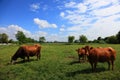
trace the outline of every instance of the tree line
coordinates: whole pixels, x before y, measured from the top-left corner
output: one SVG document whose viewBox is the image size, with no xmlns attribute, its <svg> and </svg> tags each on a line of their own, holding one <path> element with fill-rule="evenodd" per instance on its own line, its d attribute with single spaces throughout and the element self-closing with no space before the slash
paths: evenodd
<svg viewBox="0 0 120 80">
<path fill-rule="evenodd" d="M 39 37 L 39 41 L 36 40 L 29 37 L 26 37 L 24 33 L 22 31 L 18 31 L 16 35 L 15 33 L 15 36 L 17 40 L 18 41 L 14 41 L 13 39 L 8 40 L 8 38 L 9 38 L 7 34 L 5 33 L 0 34 L 0 43 L 17 43 L 21 44 L 26 43 L 38 43 L 38 42 L 42 43 L 46 41 L 45 38 L 46 37 Z"/>
<path fill-rule="evenodd" d="M 100 37 L 97 37 L 99 38 L 92 40 L 94 41 L 89 41 L 85 35 L 80 35 L 78 40 L 75 40 L 75 36 L 68 36 L 68 43 L 105 43 L 116 44 L 120 44 L 120 31 L 115 35 L 109 36 L 104 38 Z M 18 41 L 14 41 L 13 39 L 8 40 L 8 38 L 9 38 L 7 34 L 5 33 L 0 34 L 0 43 L 17 43 L 21 44 L 26 43 L 39 43 L 37 42 L 42 43 L 46 42 L 46 40 L 44 36 L 40 37 L 39 36 L 39 41 L 33 39 L 29 37 L 26 37 L 24 33 L 22 31 L 18 31 L 15 35 L 15 36 L 17 40 Z M 56 42 L 60 42 L 58 41 L 53 41 Z"/>
<path fill-rule="evenodd" d="M 120 31 L 115 35 L 109 36 L 104 38 L 100 37 L 97 37 L 99 38 L 92 40 L 94 41 L 89 41 L 85 35 L 80 35 L 78 41 L 77 39 L 76 41 L 74 36 L 68 36 L 68 42 L 71 43 L 102 43 L 103 45 L 103 43 L 116 44 L 120 44 Z"/>
</svg>

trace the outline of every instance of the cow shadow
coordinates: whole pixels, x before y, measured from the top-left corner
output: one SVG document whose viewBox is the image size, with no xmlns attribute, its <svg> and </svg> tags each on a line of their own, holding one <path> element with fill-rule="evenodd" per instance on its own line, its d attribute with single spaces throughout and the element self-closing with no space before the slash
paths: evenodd
<svg viewBox="0 0 120 80">
<path fill-rule="evenodd" d="M 85 63 L 88 61 L 81 60 L 79 61 L 73 61 L 68 64 L 71 65 L 78 64 Z"/>
<path fill-rule="evenodd" d="M 79 70 L 71 72 L 67 72 L 66 75 L 68 77 L 73 77 L 78 74 L 84 74 L 97 73 L 106 71 L 107 70 L 103 67 L 101 68 L 97 68 L 95 72 L 92 72 L 91 68 L 83 69 L 84 70 Z"/>
<path fill-rule="evenodd" d="M 25 60 L 18 61 L 14 63 L 16 64 L 20 64 L 27 63 L 35 61 L 39 61 L 36 59 L 30 59 L 29 61 L 27 60 L 23 61 Z"/>
<path fill-rule="evenodd" d="M 73 61 L 68 64 L 70 65 L 79 64 L 81 62 L 79 61 Z"/>
<path fill-rule="evenodd" d="M 35 61 L 39 61 L 36 59 L 30 59 L 29 61 L 27 60 L 23 61 L 25 60 L 19 60 L 13 63 L 14 64 L 10 63 L 6 63 L 6 65 L 10 65 L 21 64 L 27 63 Z"/>
</svg>

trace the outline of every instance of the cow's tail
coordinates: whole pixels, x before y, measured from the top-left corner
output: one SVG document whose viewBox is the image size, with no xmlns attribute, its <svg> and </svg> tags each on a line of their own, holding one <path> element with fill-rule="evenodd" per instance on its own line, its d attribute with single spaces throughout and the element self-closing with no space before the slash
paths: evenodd
<svg viewBox="0 0 120 80">
<path fill-rule="evenodd" d="M 110 53 L 112 60 L 115 60 L 116 58 L 116 52 L 113 48 L 109 47 L 108 46 L 108 50 Z"/>
</svg>

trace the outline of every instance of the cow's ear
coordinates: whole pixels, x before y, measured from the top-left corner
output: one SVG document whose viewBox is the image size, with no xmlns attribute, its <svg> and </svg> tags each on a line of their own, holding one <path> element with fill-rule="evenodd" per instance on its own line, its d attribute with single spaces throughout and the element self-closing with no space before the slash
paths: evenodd
<svg viewBox="0 0 120 80">
<path fill-rule="evenodd" d="M 94 48 L 92 47 L 90 47 L 90 50 Z"/>
<path fill-rule="evenodd" d="M 79 51 L 80 48 L 79 48 L 77 49 L 75 50 L 78 51 Z"/>
<path fill-rule="evenodd" d="M 74 50 L 77 51 L 78 51 L 78 49 Z"/>
<path fill-rule="evenodd" d="M 87 49 L 84 47 L 82 47 L 82 49 Z"/>
</svg>

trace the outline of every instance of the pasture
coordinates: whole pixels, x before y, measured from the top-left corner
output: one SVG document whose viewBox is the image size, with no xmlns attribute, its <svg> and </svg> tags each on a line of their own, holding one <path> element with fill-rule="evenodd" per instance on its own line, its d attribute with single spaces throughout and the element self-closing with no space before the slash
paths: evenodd
<svg viewBox="0 0 120 80">
<path fill-rule="evenodd" d="M 108 64 L 106 63 L 98 63 L 96 72 L 92 73 L 91 69 L 91 65 L 87 62 L 83 63 L 78 63 L 78 56 L 76 51 L 74 51 L 80 47 L 84 46 L 86 45 L 75 44 L 71 45 L 61 44 L 57 44 L 53 43 L 55 44 L 42 44 L 41 59 L 37 61 L 36 58 L 36 56 L 32 57 L 30 57 L 30 62 L 24 62 L 24 64 L 21 60 L 23 59 L 18 59 L 16 64 L 14 65 L 7 64 L 11 61 L 10 60 L 11 56 L 15 53 L 19 46 L 20 45 L 0 45 L 0 80 L 120 80 L 120 44 L 86 44 L 95 47 L 99 47 L 99 46 L 103 47 L 107 47 L 109 46 L 113 47 L 116 51 L 117 53 L 115 63 L 115 67 L 114 71 L 110 70 L 111 71 L 106 70 L 108 69 Z"/>
</svg>

